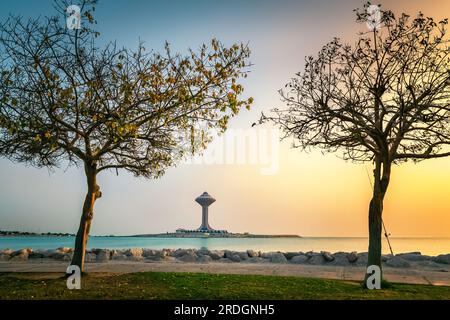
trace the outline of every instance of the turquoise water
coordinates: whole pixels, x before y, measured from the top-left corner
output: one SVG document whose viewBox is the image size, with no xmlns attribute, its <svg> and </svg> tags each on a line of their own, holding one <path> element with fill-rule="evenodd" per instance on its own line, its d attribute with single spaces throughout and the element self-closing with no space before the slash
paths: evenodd
<svg viewBox="0 0 450 320">
<path fill-rule="evenodd" d="M 162 238 L 140 237 L 89 237 L 88 248 L 99 248 L 120 249 L 137 247 L 157 249 L 168 248 L 190 248 L 225 249 L 243 251 L 249 249 L 261 251 L 328 251 L 332 252 L 343 251 L 354 251 L 363 252 L 367 251 L 368 242 L 367 238 L 321 237 L 289 238 Z M 14 250 L 22 248 L 45 249 L 53 249 L 59 247 L 74 247 L 74 237 L 31 236 L 18 236 L 16 237 L 0 237 L 0 249 L 10 248 Z M 391 243 L 395 253 L 419 251 L 423 254 L 434 255 L 445 253 L 450 253 L 450 238 L 392 238 Z M 383 252 L 389 254 L 389 247 L 384 239 Z"/>
</svg>

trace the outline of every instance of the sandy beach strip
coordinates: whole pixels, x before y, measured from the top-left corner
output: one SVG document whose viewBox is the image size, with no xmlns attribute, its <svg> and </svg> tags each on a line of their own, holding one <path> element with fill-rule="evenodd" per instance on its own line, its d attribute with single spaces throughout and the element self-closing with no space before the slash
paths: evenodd
<svg viewBox="0 0 450 320">
<path fill-rule="evenodd" d="M 268 263 L 261 264 L 247 263 L 222 263 L 218 262 L 206 263 L 164 262 L 116 261 L 110 261 L 105 263 L 86 263 L 86 271 L 93 273 L 115 273 L 152 272 L 185 272 L 223 274 L 243 274 L 306 277 L 317 278 L 360 281 L 363 277 L 365 268 L 356 266 L 329 266 L 307 265 L 276 264 Z M 384 279 L 391 282 L 417 284 L 439 285 L 450 286 L 450 267 L 437 270 L 427 270 L 412 268 L 395 268 L 385 267 L 383 270 Z M 32 272 L 47 273 L 64 273 L 69 263 L 62 261 L 43 261 L 35 262 L 27 261 L 21 262 L 5 261 L 0 263 L 0 272 L 21 272 L 28 273 Z"/>
</svg>

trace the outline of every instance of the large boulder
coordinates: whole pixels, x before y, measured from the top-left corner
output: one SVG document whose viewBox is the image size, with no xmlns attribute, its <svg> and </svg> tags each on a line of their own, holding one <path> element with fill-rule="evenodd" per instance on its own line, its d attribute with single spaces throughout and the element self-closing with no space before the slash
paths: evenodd
<svg viewBox="0 0 450 320">
<path fill-rule="evenodd" d="M 284 254 L 286 258 L 287 259 L 289 260 L 293 258 L 294 256 L 303 255 L 303 252 L 285 252 Z"/>
<path fill-rule="evenodd" d="M 10 254 L 10 260 L 17 261 L 23 261 L 28 259 L 29 255 L 32 251 L 32 249 L 26 248 L 25 249 L 21 249 L 13 252 Z"/>
<path fill-rule="evenodd" d="M 450 254 L 441 254 L 443 255 L 439 255 L 434 258 L 434 260 L 436 263 L 449 264 L 450 264 Z"/>
<path fill-rule="evenodd" d="M 302 254 L 292 257 L 289 261 L 292 263 L 299 264 L 303 264 L 307 262 L 309 259 L 309 257 L 303 254 Z"/>
<path fill-rule="evenodd" d="M 284 254 L 280 252 L 276 252 L 270 255 L 270 262 L 273 263 L 287 263 L 288 261 L 284 255 Z"/>
<path fill-rule="evenodd" d="M 248 251 L 247 249 L 247 255 L 251 258 L 255 257 L 259 257 L 260 256 L 260 252 L 249 249 Z"/>
<path fill-rule="evenodd" d="M 211 250 L 205 249 L 200 249 L 196 252 L 198 256 L 203 255 L 207 255 L 209 256 L 211 252 L 209 251 Z"/>
<path fill-rule="evenodd" d="M 326 261 L 323 255 L 319 253 L 314 253 L 310 255 L 309 254 L 310 258 L 308 259 L 308 263 L 314 265 L 321 265 L 325 263 Z"/>
<path fill-rule="evenodd" d="M 226 258 L 233 262 L 241 262 L 241 260 L 242 260 L 240 256 L 237 252 L 227 251 L 225 253 L 225 258 Z"/>
<path fill-rule="evenodd" d="M 411 252 L 409 253 L 403 253 L 395 255 L 397 256 L 408 261 L 416 261 L 414 262 L 421 261 L 426 261 L 431 260 L 431 257 L 426 255 L 423 255 L 419 252 Z"/>
<path fill-rule="evenodd" d="M 334 260 L 335 259 L 333 255 L 329 252 L 325 251 L 321 251 L 321 255 L 322 255 L 326 262 L 330 262 Z"/>
<path fill-rule="evenodd" d="M 96 261 L 99 262 L 106 262 L 110 260 L 112 252 L 110 250 L 106 249 L 99 249 L 96 253 Z"/>
<path fill-rule="evenodd" d="M 247 252 L 236 252 L 236 253 L 240 258 L 242 260 L 246 260 L 250 257 L 249 256 Z"/>
<path fill-rule="evenodd" d="M 208 255 L 201 255 L 199 256 L 197 261 L 203 263 L 208 263 L 212 261 L 212 258 Z"/>
<path fill-rule="evenodd" d="M 358 257 L 357 252 L 354 251 L 349 253 L 348 252 L 347 256 L 346 256 L 349 263 L 356 263 L 358 259 Z"/>
<path fill-rule="evenodd" d="M 211 250 L 209 254 L 210 257 L 214 260 L 218 260 L 224 257 L 224 251 L 218 250 Z"/>
<path fill-rule="evenodd" d="M 263 252 L 265 253 L 261 253 L 261 258 L 268 259 L 269 259 L 270 262 L 275 263 L 286 263 L 288 262 L 286 258 L 282 252 Z"/>
<path fill-rule="evenodd" d="M 11 255 L 13 252 L 13 250 L 9 249 L 3 249 L 5 250 L 0 250 L 0 261 L 5 261 L 9 260 Z"/>
<path fill-rule="evenodd" d="M 333 254 L 333 258 L 334 258 L 332 261 L 328 262 L 330 265 L 341 266 L 349 266 L 350 264 L 347 257 L 348 253 L 344 252 L 337 252 Z"/>
<path fill-rule="evenodd" d="M 6 261 L 10 259 L 10 255 L 9 254 L 1 253 L 0 254 L 0 261 Z"/>
<path fill-rule="evenodd" d="M 55 259 L 53 260 L 64 261 L 70 261 L 73 255 L 73 253 L 67 253 L 58 249 L 54 250 L 50 249 L 51 250 L 48 250 L 41 252 L 44 258 Z"/>
<path fill-rule="evenodd" d="M 124 254 L 131 260 L 142 260 L 143 258 L 142 253 L 143 255 L 143 249 L 141 248 L 133 248 L 125 250 Z"/>
<path fill-rule="evenodd" d="M 358 257 L 356 263 L 359 266 L 365 266 L 367 265 L 368 257 L 368 253 L 366 252 L 362 252 L 357 254 Z"/>
<path fill-rule="evenodd" d="M 31 252 L 28 257 L 30 259 L 41 259 L 46 257 L 45 252 L 45 250 L 36 250 L 32 252 Z"/>
<path fill-rule="evenodd" d="M 124 250 L 112 250 L 111 255 L 111 260 L 121 261 L 128 260 L 128 256 L 124 254 Z"/>
<path fill-rule="evenodd" d="M 179 261 L 188 262 L 196 262 L 197 260 L 197 254 L 192 251 L 185 251 L 187 252 L 183 255 L 177 257 L 177 258 Z"/>
<path fill-rule="evenodd" d="M 386 265 L 390 267 L 399 268 L 406 268 L 410 267 L 410 263 L 406 260 L 400 257 L 396 256 L 395 256 L 386 261 Z"/>
<path fill-rule="evenodd" d="M 157 250 L 149 249 L 143 249 L 142 252 L 142 256 L 145 258 L 152 258 L 159 255 L 159 252 Z"/>
<path fill-rule="evenodd" d="M 270 262 L 270 260 L 265 258 L 259 257 L 260 256 L 256 257 L 251 257 L 248 259 L 244 261 L 247 263 L 266 263 Z"/>
<path fill-rule="evenodd" d="M 441 268 L 441 265 L 433 261 L 429 260 L 424 260 L 426 261 L 414 261 L 414 266 L 416 266 L 424 268 L 433 268 L 433 269 L 437 268 Z"/>
<path fill-rule="evenodd" d="M 193 255 L 191 254 L 197 254 L 195 249 L 178 249 L 173 252 L 173 257 L 174 255 L 177 259 L 178 258 L 187 254 Z"/>
</svg>

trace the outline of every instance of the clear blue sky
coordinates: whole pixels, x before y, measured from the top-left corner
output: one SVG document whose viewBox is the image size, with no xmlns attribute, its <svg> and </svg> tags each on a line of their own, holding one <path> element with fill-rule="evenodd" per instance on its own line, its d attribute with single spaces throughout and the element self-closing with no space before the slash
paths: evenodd
<svg viewBox="0 0 450 320">
<path fill-rule="evenodd" d="M 156 181 L 137 179 L 123 172 L 118 177 L 111 173 L 103 174 L 98 178 L 104 195 L 96 204 L 92 234 L 129 234 L 172 231 L 179 227 L 195 228 L 200 225 L 200 208 L 193 199 L 206 190 L 218 200 L 210 209 L 211 227 L 239 232 L 266 233 L 289 233 L 320 236 L 364 236 L 367 232 L 367 208 L 370 190 L 364 167 L 345 163 L 331 155 L 324 157 L 318 153 L 302 154 L 297 150 L 289 150 L 289 143 L 283 143 L 279 152 L 280 169 L 277 174 L 270 176 L 261 175 L 259 166 L 248 165 L 185 165 L 168 170 L 166 176 Z M 251 60 L 254 65 L 245 86 L 247 94 L 255 97 L 254 110 L 242 112 L 231 124 L 231 128 L 247 129 L 259 116 L 260 112 L 280 105 L 277 91 L 297 72 L 301 70 L 304 56 L 317 52 L 322 45 L 336 36 L 351 40 L 362 26 L 354 24 L 353 9 L 362 5 L 364 1 L 225 0 L 221 1 L 201 0 L 142 1 L 132 0 L 99 0 L 95 13 L 102 41 L 116 40 L 122 45 L 135 48 L 140 38 L 149 49 L 160 50 L 167 39 L 177 51 L 195 48 L 215 37 L 228 44 L 236 42 L 249 42 L 252 52 Z M 31 231 L 76 232 L 85 191 L 84 173 L 78 168 L 60 168 L 51 173 L 0 159 L 0 229 L 15 229 Z M 427 229 L 425 221 L 419 218 L 408 226 L 401 225 L 410 209 L 403 203 L 395 202 L 387 219 L 393 227 L 389 230 L 397 235 L 426 235 L 449 236 L 450 220 L 444 220 L 440 226 Z M 10 13 L 30 17 L 53 14 L 52 1 L 1 0 L 0 5 L 0 20 L 4 20 Z M 396 9 L 412 13 L 422 10 L 439 18 L 444 14 L 450 14 L 449 1 L 436 1 L 403 0 L 381 2 Z M 403 189 L 393 181 L 393 193 L 401 198 Z M 419 165 L 415 170 L 428 175 L 429 167 Z M 441 160 L 440 165 L 450 168 L 448 160 Z M 448 168 L 440 177 L 450 176 Z M 344 188 L 341 184 L 342 175 L 346 176 Z M 339 172 L 341 176 L 334 181 L 332 177 Z M 418 189 L 411 192 L 421 194 L 422 190 Z M 410 178 L 407 170 L 403 175 Z"/>
</svg>

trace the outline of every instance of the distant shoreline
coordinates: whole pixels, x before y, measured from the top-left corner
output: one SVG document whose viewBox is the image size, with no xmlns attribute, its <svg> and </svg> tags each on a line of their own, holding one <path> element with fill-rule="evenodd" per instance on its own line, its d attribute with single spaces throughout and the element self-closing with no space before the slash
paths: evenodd
<svg viewBox="0 0 450 320">
<path fill-rule="evenodd" d="M 91 237 L 116 237 L 120 238 L 125 237 L 138 237 L 161 238 L 303 238 L 298 235 L 267 235 L 261 234 L 239 233 L 229 233 L 223 234 L 209 233 L 172 233 L 166 232 L 168 233 L 147 234 L 127 235 L 91 235 Z M 22 232 L 18 231 L 0 231 L 0 237 L 28 236 L 47 237 L 75 237 L 75 234 L 65 233 L 54 233 L 50 232 L 46 233 Z"/>
<path fill-rule="evenodd" d="M 196 233 L 192 232 L 190 233 L 171 233 L 149 234 L 132 235 L 128 237 L 142 237 L 165 238 L 303 238 L 298 235 L 267 235 L 261 234 L 239 233 L 224 233 L 226 234 L 218 233 L 200 233 L 202 232 Z"/>
</svg>

